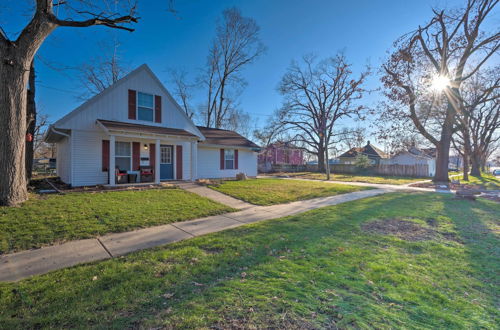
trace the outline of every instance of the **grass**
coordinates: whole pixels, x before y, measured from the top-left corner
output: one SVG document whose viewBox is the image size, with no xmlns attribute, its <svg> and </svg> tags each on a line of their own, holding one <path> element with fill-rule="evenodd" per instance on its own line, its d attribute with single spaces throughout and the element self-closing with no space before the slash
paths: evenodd
<svg viewBox="0 0 500 330">
<path fill-rule="evenodd" d="M 40 247 L 48 244 L 70 240 L 93 237 L 111 232 L 121 232 L 133 229 L 169 223 L 232 211 L 232 209 L 203 197 L 178 189 L 154 189 L 150 190 L 89 193 L 71 193 L 63 195 L 31 195 L 29 200 L 18 207 L 0 207 L 0 254 L 14 251 Z"/>
<path fill-rule="evenodd" d="M 418 193 L 411 194 L 395 193 L 342 204 L 276 220 L 241 227 L 106 261 L 66 269 L 14 283 L 0 283 L 0 328 L 139 328 L 337 328 L 374 328 L 449 329 L 498 328 L 500 252 L 498 238 L 500 205 L 483 199 L 474 202 L 457 200 L 446 194 Z M 403 217 L 428 228 L 432 224 L 442 235 L 432 240 L 412 242 L 386 235 L 372 234 L 361 230 L 361 225 L 371 220 Z"/>
<path fill-rule="evenodd" d="M 469 184 L 480 185 L 484 186 L 487 190 L 496 190 L 500 189 L 500 179 L 493 175 L 488 173 L 482 173 L 482 176 L 480 177 L 469 175 L 469 180 L 467 181 L 463 180 L 463 174 L 459 176 L 455 177 L 452 178 L 452 179 L 461 181 L 461 183 L 465 183 Z"/>
<path fill-rule="evenodd" d="M 380 184 L 388 184 L 401 185 L 415 182 L 419 181 L 426 180 L 426 178 L 414 178 L 408 177 L 390 176 L 386 176 L 343 174 L 332 173 L 330 179 L 334 181 L 355 182 L 360 182 Z M 287 176 L 307 179 L 326 180 L 326 174 L 322 173 L 312 172 L 292 172 L 288 173 L 284 173 L 284 175 L 289 175 Z"/>
<path fill-rule="evenodd" d="M 212 185 L 210 188 L 231 196 L 256 205 L 269 205 L 285 203 L 295 201 L 335 195 L 368 189 L 365 187 L 361 187 L 320 182 L 292 180 L 266 178 L 264 179 L 251 179 L 239 181 L 225 181 L 219 185 Z"/>
</svg>

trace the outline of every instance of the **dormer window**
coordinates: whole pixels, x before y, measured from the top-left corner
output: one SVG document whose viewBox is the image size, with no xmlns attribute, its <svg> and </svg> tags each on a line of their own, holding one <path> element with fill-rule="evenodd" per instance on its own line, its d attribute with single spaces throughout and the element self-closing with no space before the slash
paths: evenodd
<svg viewBox="0 0 500 330">
<path fill-rule="evenodd" d="M 144 93 L 138 92 L 137 112 L 137 116 L 138 120 L 146 121 L 150 121 L 153 122 L 154 120 L 154 100 L 153 95 Z"/>
</svg>

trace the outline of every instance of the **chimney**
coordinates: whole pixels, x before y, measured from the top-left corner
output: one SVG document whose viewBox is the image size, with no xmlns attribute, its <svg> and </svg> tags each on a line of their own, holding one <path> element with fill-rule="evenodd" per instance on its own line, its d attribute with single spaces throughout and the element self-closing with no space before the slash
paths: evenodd
<svg viewBox="0 0 500 330">
<path fill-rule="evenodd" d="M 370 141 L 368 139 L 367 143 L 368 147 L 370 145 Z"/>
</svg>

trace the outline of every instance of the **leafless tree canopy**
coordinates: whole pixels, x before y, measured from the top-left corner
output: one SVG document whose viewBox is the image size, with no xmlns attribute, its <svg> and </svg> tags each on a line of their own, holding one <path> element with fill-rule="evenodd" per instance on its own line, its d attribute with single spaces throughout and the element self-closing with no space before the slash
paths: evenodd
<svg viewBox="0 0 500 330">
<path fill-rule="evenodd" d="M 453 141 L 455 147 L 464 158 L 464 173 L 467 168 L 468 170 L 469 160 L 472 166 L 471 175 L 480 176 L 488 157 L 496 151 L 500 137 L 500 67 L 498 67 L 480 70 L 463 85 L 461 96 L 464 107 L 463 112 L 458 115 L 457 131 Z"/>
<path fill-rule="evenodd" d="M 174 95 L 186 114 L 189 118 L 193 118 L 194 114 L 191 103 L 192 101 L 192 91 L 196 85 L 188 83 L 187 72 L 182 70 L 170 69 L 169 73 L 172 83 L 174 87 Z"/>
<path fill-rule="evenodd" d="M 93 96 L 100 93 L 123 77 L 128 73 L 128 69 L 124 65 L 119 52 L 119 43 L 116 39 L 110 42 L 101 42 L 99 46 L 100 51 L 100 55 L 93 58 L 85 63 L 78 69 L 80 73 L 80 79 L 84 92 L 78 97 L 82 99 L 88 99 Z"/>
<path fill-rule="evenodd" d="M 293 62 L 279 84 L 279 90 L 284 98 L 283 106 L 278 114 L 279 122 L 294 134 L 294 140 L 305 145 L 310 153 L 317 155 L 320 168 L 325 162 L 330 146 L 339 141 L 335 141 L 336 128 L 335 124 L 342 118 L 362 118 L 367 109 L 356 101 L 361 99 L 365 91 L 363 84 L 369 73 L 368 69 L 355 77 L 352 71 L 352 65 L 348 63 L 343 53 L 318 61 L 314 55 L 303 56 L 301 63 Z"/>
<path fill-rule="evenodd" d="M 216 36 L 209 51 L 206 67 L 203 71 L 200 81 L 205 88 L 207 97 L 206 102 L 201 112 L 205 126 L 220 128 L 227 126 L 228 120 L 238 114 L 237 107 L 237 98 L 246 83 L 240 74 L 243 69 L 253 62 L 264 52 L 265 48 L 259 38 L 259 25 L 251 18 L 242 16 L 241 12 L 235 8 L 224 10 L 221 21 L 217 23 Z"/>
<path fill-rule="evenodd" d="M 456 116 L 464 111 L 461 93 L 461 87 L 464 81 L 468 80 L 494 56 L 498 55 L 500 44 L 500 35 L 497 28 L 494 32 L 483 28 L 499 0 L 468 0 L 464 8 L 456 10 L 434 10 L 432 19 L 412 33 L 405 35 L 396 42 L 394 50 L 383 67 L 383 79 L 387 98 L 400 106 L 398 107 L 387 107 L 387 117 L 396 119 L 407 118 L 412 121 L 416 128 L 428 141 L 436 146 L 438 153 L 435 181 L 448 181 L 448 163 L 451 140 L 455 128 Z M 429 87 L 436 76 L 450 81 L 441 93 L 429 93 Z"/>
</svg>

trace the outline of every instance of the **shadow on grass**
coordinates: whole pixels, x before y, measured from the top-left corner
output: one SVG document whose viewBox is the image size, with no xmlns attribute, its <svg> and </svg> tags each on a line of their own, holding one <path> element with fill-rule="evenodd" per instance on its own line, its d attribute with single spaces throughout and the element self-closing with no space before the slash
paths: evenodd
<svg viewBox="0 0 500 330">
<path fill-rule="evenodd" d="M 463 253 L 459 243 L 424 242 L 410 243 L 394 238 L 367 234 L 360 231 L 358 224 L 375 219 L 408 216 L 422 217 L 437 216 L 445 218 L 473 214 L 463 205 L 460 210 L 448 210 L 458 205 L 450 197 L 431 194 L 391 194 L 321 209 L 278 220 L 238 228 L 104 262 L 67 269 L 14 284 L 0 284 L 0 305 L 5 306 L 0 312 L 0 323 L 7 327 L 69 327 L 81 325 L 92 326 L 135 327 L 140 326 L 197 327 L 250 325 L 301 328 L 339 324 L 343 326 L 403 326 L 405 321 L 415 325 L 457 325 L 462 319 L 453 320 L 453 310 L 445 315 L 438 313 L 444 302 L 450 304 L 449 300 L 432 291 L 432 285 L 426 282 L 425 276 L 431 276 L 437 283 Z M 484 274 L 483 270 L 492 260 L 482 257 L 483 244 L 463 236 L 466 219 L 454 222 L 472 256 L 479 255 L 479 260 L 466 260 L 474 265 L 468 274 L 475 281 L 490 277 L 491 273 Z M 461 270 L 453 270 L 450 274 L 461 274 Z M 480 316 L 487 319 L 492 317 L 486 313 Z M 412 281 L 418 282 L 419 286 L 412 286 Z"/>
</svg>

